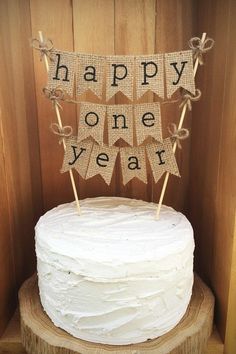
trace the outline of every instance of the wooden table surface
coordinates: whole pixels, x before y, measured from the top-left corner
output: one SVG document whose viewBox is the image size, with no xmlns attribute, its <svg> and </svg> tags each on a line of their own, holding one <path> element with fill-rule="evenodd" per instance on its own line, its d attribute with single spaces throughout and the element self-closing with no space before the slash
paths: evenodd
<svg viewBox="0 0 236 354">
<path fill-rule="evenodd" d="M 21 341 L 20 328 L 20 321 L 19 310 L 17 309 L 1 339 L 0 340 L 0 354 L 27 354 L 23 346 Z M 213 332 L 208 342 L 208 345 L 205 354 L 223 354 L 224 345 L 223 344 L 221 338 L 220 338 L 216 328 L 214 328 Z"/>
</svg>

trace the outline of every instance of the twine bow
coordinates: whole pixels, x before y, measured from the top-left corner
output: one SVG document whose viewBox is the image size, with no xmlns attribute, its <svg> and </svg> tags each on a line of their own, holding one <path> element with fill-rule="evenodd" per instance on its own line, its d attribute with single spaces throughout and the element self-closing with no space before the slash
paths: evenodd
<svg viewBox="0 0 236 354">
<path fill-rule="evenodd" d="M 168 130 L 171 136 L 171 139 L 177 144 L 178 148 L 182 148 L 180 140 L 183 140 L 189 137 L 189 133 L 188 129 L 182 128 L 178 129 L 176 125 L 177 124 L 172 123 L 171 124 L 168 128 Z"/>
<path fill-rule="evenodd" d="M 202 65 L 204 64 L 203 59 L 203 54 L 212 49 L 214 45 L 214 40 L 210 38 L 206 38 L 203 42 L 200 38 L 196 37 L 194 37 L 189 40 L 189 46 L 193 51 L 193 56 L 194 60 L 198 59 L 200 65 Z"/>
<path fill-rule="evenodd" d="M 62 128 L 59 124 L 55 123 L 52 123 L 50 126 L 50 130 L 56 135 L 60 136 L 59 143 L 60 144 L 64 138 L 70 137 L 72 135 L 73 131 L 72 127 L 70 126 L 62 126 Z"/>
<path fill-rule="evenodd" d="M 195 101 L 193 102 L 200 100 L 201 95 L 201 91 L 198 89 L 195 90 L 195 95 L 192 95 L 189 91 L 185 90 L 182 91 L 182 101 L 180 105 L 178 106 L 181 108 L 186 104 L 190 112 L 192 109 L 192 101 Z"/>
<path fill-rule="evenodd" d="M 65 97 L 65 93 L 62 88 L 58 87 L 51 89 L 50 89 L 46 87 L 44 89 L 43 87 L 43 92 L 45 95 L 45 97 L 51 100 L 53 107 L 55 107 L 55 105 L 59 105 L 57 106 L 62 109 L 62 107 L 59 103 L 58 101 L 60 100 L 62 101 L 66 101 Z"/>
<path fill-rule="evenodd" d="M 46 55 L 50 61 L 54 61 L 54 59 L 51 52 L 53 48 L 54 48 L 53 43 L 51 39 L 47 39 L 43 41 L 43 42 L 36 38 L 34 38 L 31 40 L 31 44 L 33 48 L 39 51 L 40 51 L 40 61 L 42 61 L 44 55 Z"/>
</svg>

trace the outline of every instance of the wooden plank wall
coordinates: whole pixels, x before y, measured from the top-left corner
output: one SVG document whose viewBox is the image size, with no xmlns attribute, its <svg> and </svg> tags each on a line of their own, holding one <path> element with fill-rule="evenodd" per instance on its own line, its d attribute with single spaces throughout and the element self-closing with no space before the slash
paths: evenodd
<svg viewBox="0 0 236 354">
<path fill-rule="evenodd" d="M 231 343 L 231 348 L 226 346 L 226 353 L 236 353 L 235 311 L 235 301 L 232 297 L 235 292 L 236 277 L 231 266 L 233 260 L 232 255 L 233 243 L 235 239 L 236 175 L 235 153 L 236 149 L 236 116 L 235 103 L 236 81 L 236 49 L 235 45 L 236 31 L 236 2 L 232 0 L 202 1 L 198 2 L 195 12 L 197 34 L 205 30 L 211 38 L 215 38 L 215 47 L 207 56 L 206 63 L 200 72 L 197 82 L 202 91 L 202 99 L 194 108 L 192 126 L 192 143 L 190 171 L 190 181 L 188 214 L 195 230 L 196 246 L 195 256 L 197 269 L 214 291 L 216 298 L 216 322 L 222 338 L 224 338 L 226 326 L 227 332 L 226 343 Z M 231 319 L 231 327 L 227 321 L 227 313 Z M 228 308 L 229 295 L 233 306 Z"/>
<path fill-rule="evenodd" d="M 29 39 L 31 35 L 29 2 L 25 0 L 16 0 L 12 1 L 0 1 L 0 41 L 1 49 L 0 72 L 1 82 L 0 105 L 1 109 L 0 116 L 0 225 L 0 335 L 11 316 L 17 297 L 17 290 L 23 280 L 33 272 L 35 263 L 34 248 L 34 225 L 42 211 L 40 159 L 37 122 L 37 115 L 35 101 L 35 88 L 32 52 L 29 46 Z"/>
</svg>

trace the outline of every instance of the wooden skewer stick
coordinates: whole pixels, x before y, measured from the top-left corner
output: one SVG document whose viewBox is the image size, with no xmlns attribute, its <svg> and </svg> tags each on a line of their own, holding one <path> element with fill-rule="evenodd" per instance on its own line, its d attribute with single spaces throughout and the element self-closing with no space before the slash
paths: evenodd
<svg viewBox="0 0 236 354">
<path fill-rule="evenodd" d="M 167 186 L 168 181 L 170 173 L 168 171 L 165 176 L 165 177 L 161 192 L 158 205 L 157 208 L 156 218 L 158 221 L 159 217 L 160 211 Z M 187 102 L 186 102 L 183 107 L 182 110 L 179 123 L 178 126 L 178 130 L 182 128 L 186 112 L 187 106 Z M 197 58 L 194 64 L 194 78 L 196 74 L 198 68 L 199 62 L 198 58 Z M 176 141 L 173 145 L 173 152 L 175 155 L 177 144 L 177 142 Z M 203 33 L 202 35 L 201 42 L 204 42 L 206 38 L 206 33 Z"/>
<path fill-rule="evenodd" d="M 80 206 L 77 191 L 73 174 L 73 172 L 71 169 L 69 170 L 70 178 L 71 182 L 75 199 L 77 207 L 78 213 L 79 215 L 80 213 Z M 60 128 L 62 129 L 62 127 L 63 127 L 59 109 L 58 106 L 59 105 L 54 105 L 56 113 L 58 123 Z M 44 60 L 47 72 L 47 73 L 49 72 L 49 68 L 48 59 L 46 55 L 44 55 Z M 39 37 L 41 42 L 43 42 L 43 36 L 42 31 L 38 31 Z M 66 146 L 64 138 L 62 139 L 63 143 L 64 151 L 66 150 Z"/>
</svg>

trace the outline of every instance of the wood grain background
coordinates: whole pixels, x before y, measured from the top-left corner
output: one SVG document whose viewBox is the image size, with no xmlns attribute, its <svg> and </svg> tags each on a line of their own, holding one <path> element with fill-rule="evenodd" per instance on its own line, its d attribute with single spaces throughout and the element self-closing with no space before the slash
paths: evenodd
<svg viewBox="0 0 236 354">
<path fill-rule="evenodd" d="M 216 319 L 222 337 L 227 333 L 232 336 L 231 329 L 227 321 L 229 311 L 228 302 L 235 290 L 232 284 L 235 277 L 231 270 L 235 223 L 235 111 L 234 102 L 236 77 L 235 66 L 235 10 L 236 2 L 232 0 L 144 0 L 6 0 L 0 2 L 0 21 L 1 51 L 0 70 L 1 84 L 0 102 L 1 106 L 0 117 L 0 198 L 0 334 L 3 330 L 15 305 L 18 287 L 27 276 L 33 272 L 35 266 L 34 243 L 34 225 L 42 213 L 60 203 L 74 200 L 68 173 L 60 174 L 63 152 L 55 137 L 49 132 L 49 125 L 56 120 L 51 104 L 43 96 L 42 89 L 46 84 L 46 70 L 37 53 L 30 48 L 29 39 L 38 35 L 38 30 L 42 30 L 45 36 L 52 39 L 56 48 L 87 53 L 108 54 L 148 54 L 186 49 L 188 39 L 205 31 L 216 40 L 215 49 L 207 55 L 206 63 L 197 73 L 197 85 L 203 92 L 201 101 L 194 105 L 193 115 L 187 114 L 185 127 L 191 128 L 191 139 L 183 143 L 183 149 L 176 152 L 182 178 L 171 176 L 164 202 L 187 214 L 194 226 L 196 243 L 196 267 L 216 294 Z M 102 195 L 124 196 L 158 202 L 161 183 L 155 184 L 149 168 L 148 173 L 148 186 L 134 179 L 123 187 L 119 162 L 118 162 L 109 188 L 98 175 L 86 182 L 75 173 L 78 191 L 80 198 Z M 167 127 L 170 122 L 177 122 L 179 115 L 178 105 L 164 105 L 163 110 L 163 135 L 167 137 Z M 65 125 L 70 124 L 76 131 L 79 106 L 63 105 L 62 120 Z M 157 100 L 156 96 L 149 93 L 138 102 L 151 102 Z M 119 104 L 129 102 L 119 93 L 112 102 Z M 82 100 L 99 102 L 93 94 L 83 94 Z"/>
</svg>

